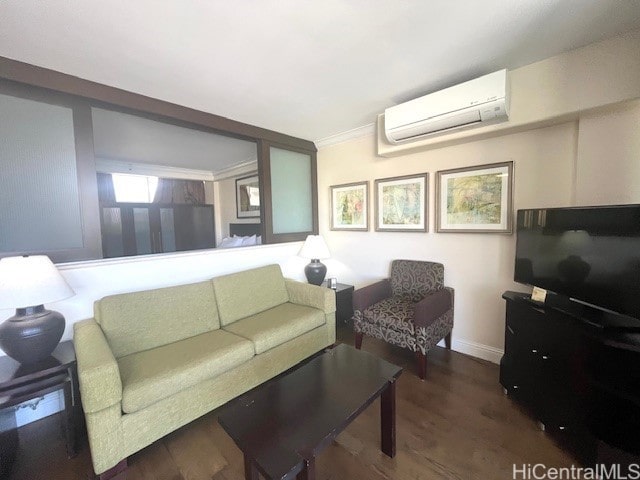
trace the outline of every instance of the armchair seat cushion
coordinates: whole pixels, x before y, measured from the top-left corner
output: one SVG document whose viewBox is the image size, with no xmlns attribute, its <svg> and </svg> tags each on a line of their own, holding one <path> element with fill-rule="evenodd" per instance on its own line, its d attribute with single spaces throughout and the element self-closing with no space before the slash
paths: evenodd
<svg viewBox="0 0 640 480">
<path fill-rule="evenodd" d="M 176 342 L 126 356 L 117 360 L 122 382 L 122 410 L 126 413 L 133 413 L 179 392 L 204 380 L 213 378 L 251 359 L 255 353 L 252 342 L 246 339 L 222 330 L 215 330 Z"/>
<path fill-rule="evenodd" d="M 253 342 L 256 354 L 260 354 L 325 324 L 326 318 L 322 310 L 302 305 L 287 302 L 262 312 L 242 319 L 225 326 L 224 329 L 234 334 L 247 339 Z"/>
<path fill-rule="evenodd" d="M 409 297 L 403 296 L 393 296 L 377 302 L 363 311 L 363 317 L 366 322 L 399 332 L 415 335 L 414 312 L 415 304 Z"/>
</svg>

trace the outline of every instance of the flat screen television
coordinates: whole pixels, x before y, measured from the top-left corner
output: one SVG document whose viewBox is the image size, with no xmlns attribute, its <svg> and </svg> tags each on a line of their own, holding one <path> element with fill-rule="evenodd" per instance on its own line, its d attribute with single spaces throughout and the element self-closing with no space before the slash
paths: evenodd
<svg viewBox="0 0 640 480">
<path fill-rule="evenodd" d="M 599 308 L 640 319 L 640 205 L 558 208 L 517 210 L 517 242 L 514 281 L 539 287 Z"/>
</svg>

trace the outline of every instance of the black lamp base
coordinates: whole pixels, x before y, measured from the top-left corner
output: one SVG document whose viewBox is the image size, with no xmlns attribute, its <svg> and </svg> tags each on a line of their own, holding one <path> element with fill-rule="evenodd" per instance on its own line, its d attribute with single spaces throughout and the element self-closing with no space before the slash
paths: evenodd
<svg viewBox="0 0 640 480">
<path fill-rule="evenodd" d="M 321 285 L 325 277 L 327 270 L 326 266 L 317 259 L 312 259 L 310 263 L 305 267 L 305 273 L 308 283 L 316 285 Z"/>
<path fill-rule="evenodd" d="M 65 322 L 63 315 L 55 311 L 46 310 L 43 305 L 32 307 L 16 309 L 16 315 L 8 319 L 0 325 L 0 346 L 8 356 L 24 364 L 35 363 L 49 357 L 58 344 L 64 332 Z"/>
</svg>

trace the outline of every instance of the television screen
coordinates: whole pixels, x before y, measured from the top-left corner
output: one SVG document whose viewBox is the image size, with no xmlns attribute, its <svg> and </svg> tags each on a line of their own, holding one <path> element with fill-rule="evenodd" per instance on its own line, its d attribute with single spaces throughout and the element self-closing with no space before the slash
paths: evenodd
<svg viewBox="0 0 640 480">
<path fill-rule="evenodd" d="M 517 242 L 514 281 L 540 287 L 601 308 L 640 319 L 640 205 L 587 207 L 519 210 L 517 214 Z"/>
</svg>

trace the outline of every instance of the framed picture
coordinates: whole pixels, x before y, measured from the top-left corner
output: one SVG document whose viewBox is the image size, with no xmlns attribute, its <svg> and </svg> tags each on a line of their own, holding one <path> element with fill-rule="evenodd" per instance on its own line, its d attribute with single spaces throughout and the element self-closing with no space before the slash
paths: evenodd
<svg viewBox="0 0 640 480">
<path fill-rule="evenodd" d="M 375 180 L 375 231 L 405 231 L 426 232 L 428 228 L 427 210 L 428 188 L 428 173 Z"/>
<path fill-rule="evenodd" d="M 363 231 L 368 231 L 368 186 L 370 184 L 366 181 L 355 183 L 338 185 L 330 187 L 331 195 L 331 209 L 330 230 L 336 230 Z"/>
<path fill-rule="evenodd" d="M 477 232 L 512 233 L 512 206 L 513 162 L 499 163 L 441 171 L 437 172 L 436 187 L 436 232 Z"/>
<path fill-rule="evenodd" d="M 236 196 L 237 218 L 260 217 L 260 201 L 259 178 L 256 174 L 252 176 L 236 179 Z"/>
</svg>

